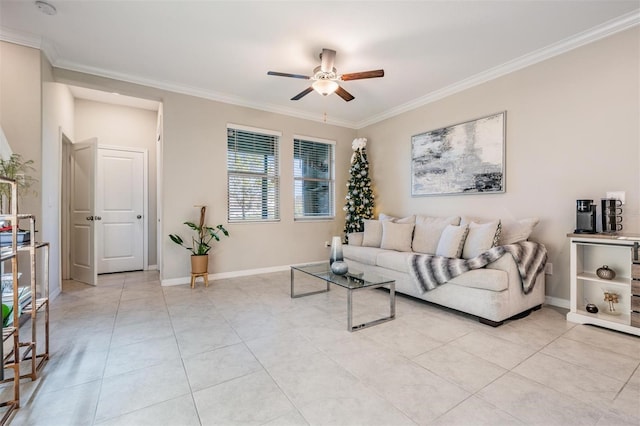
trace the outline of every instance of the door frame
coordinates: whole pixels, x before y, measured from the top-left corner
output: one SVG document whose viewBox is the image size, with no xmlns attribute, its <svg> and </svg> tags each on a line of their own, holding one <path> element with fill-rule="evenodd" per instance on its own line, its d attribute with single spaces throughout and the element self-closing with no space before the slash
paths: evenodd
<svg viewBox="0 0 640 426">
<path fill-rule="evenodd" d="M 72 147 L 75 143 L 68 138 L 66 138 L 70 143 L 66 159 L 62 148 L 60 158 L 62 166 L 60 172 L 60 185 L 62 192 L 67 191 L 66 197 L 62 194 L 61 211 L 61 230 L 60 239 L 69 243 L 61 245 L 61 279 L 70 279 L 70 253 L 71 255 L 70 220 L 71 196 L 70 179 L 71 153 Z M 143 155 L 143 270 L 148 270 L 148 240 L 149 236 L 148 229 L 148 207 L 149 199 L 148 176 L 148 149 L 131 147 L 108 145 L 97 143 L 96 149 L 104 149 L 135 152 L 141 152 Z M 65 166 L 68 169 L 66 175 L 68 179 L 65 186 L 64 178 L 65 174 L 62 170 Z M 66 271 L 67 276 L 63 275 L 62 271 Z M 63 144 L 63 138 L 59 139 Z M 98 163 L 94 166 L 98 167 Z"/>
<path fill-rule="evenodd" d="M 60 203 L 59 244 L 61 256 L 60 261 L 60 276 L 61 280 L 66 280 L 70 278 L 70 247 L 71 241 L 70 222 L 71 172 L 71 157 L 73 141 L 60 129 L 60 153 L 59 164 L 61 165 L 59 178 L 60 198 Z"/>
<path fill-rule="evenodd" d="M 148 219 L 149 211 L 148 162 L 149 150 L 145 148 L 128 147 L 124 146 L 107 145 L 98 143 L 97 146 L 98 150 L 102 149 L 111 150 L 142 153 L 143 157 L 143 236 L 143 270 L 148 270 L 149 268 L 148 260 L 149 238 L 149 234 L 148 230 L 149 224 Z M 98 163 L 96 167 L 101 167 Z"/>
</svg>

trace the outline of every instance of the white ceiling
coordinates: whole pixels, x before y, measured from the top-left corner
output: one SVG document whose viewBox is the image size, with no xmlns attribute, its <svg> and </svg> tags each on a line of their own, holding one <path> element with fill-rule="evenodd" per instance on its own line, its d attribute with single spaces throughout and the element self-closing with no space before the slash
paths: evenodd
<svg viewBox="0 0 640 426">
<path fill-rule="evenodd" d="M 95 0 L 91 1 L 49 0 L 58 12 L 53 16 L 44 15 L 30 0 L 0 0 L 0 39 L 42 48 L 54 66 L 133 82 L 222 101 L 322 121 L 326 117 L 327 122 L 357 128 L 380 120 L 640 23 L 640 0 L 568 0 L 370 1 L 211 1 Z M 309 75 L 319 63 L 318 55 L 323 47 L 337 50 L 335 66 L 340 74 L 383 68 L 384 78 L 344 82 L 342 86 L 356 97 L 349 104 L 336 95 L 323 97 L 314 92 L 298 101 L 288 100 L 310 85 L 306 80 L 267 76 L 268 70 Z"/>
</svg>

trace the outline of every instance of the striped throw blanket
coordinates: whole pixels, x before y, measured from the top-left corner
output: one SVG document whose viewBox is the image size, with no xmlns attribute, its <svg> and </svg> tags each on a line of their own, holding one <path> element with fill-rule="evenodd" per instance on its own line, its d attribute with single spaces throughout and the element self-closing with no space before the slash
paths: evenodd
<svg viewBox="0 0 640 426">
<path fill-rule="evenodd" d="M 547 258 L 547 251 L 544 245 L 535 242 L 525 241 L 519 243 L 494 247 L 476 257 L 469 259 L 448 258 L 439 256 L 424 254 L 415 254 L 409 258 L 411 275 L 422 293 L 432 290 L 459 275 L 470 270 L 482 268 L 488 264 L 495 261 L 508 252 L 512 255 L 516 263 L 521 278 L 523 291 L 526 295 L 531 292 L 534 286 L 537 276 L 544 271 Z"/>
</svg>

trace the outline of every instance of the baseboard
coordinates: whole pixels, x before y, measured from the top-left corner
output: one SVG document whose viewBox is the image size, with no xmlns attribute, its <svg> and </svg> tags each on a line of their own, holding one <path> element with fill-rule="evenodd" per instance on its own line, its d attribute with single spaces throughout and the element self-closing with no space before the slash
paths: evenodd
<svg viewBox="0 0 640 426">
<path fill-rule="evenodd" d="M 570 309 L 570 301 L 566 299 L 558 298 L 549 296 L 545 296 L 545 304 L 554 306 L 566 309 Z"/>
<path fill-rule="evenodd" d="M 59 288 L 58 288 L 54 291 L 49 293 L 49 300 L 52 301 L 56 299 L 61 293 L 61 289 Z"/>
<path fill-rule="evenodd" d="M 228 272 L 209 274 L 208 277 L 209 280 L 216 280 L 241 277 L 269 273 L 288 271 L 290 270 L 291 265 L 280 265 L 282 266 L 277 266 L 265 268 L 261 268 Z M 183 277 L 161 280 L 161 286 L 170 286 L 188 284 L 190 283 L 190 276 Z"/>
</svg>

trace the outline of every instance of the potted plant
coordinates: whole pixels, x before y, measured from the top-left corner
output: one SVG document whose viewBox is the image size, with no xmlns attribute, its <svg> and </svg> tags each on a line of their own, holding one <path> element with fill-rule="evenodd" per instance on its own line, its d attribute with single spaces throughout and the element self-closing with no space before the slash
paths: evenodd
<svg viewBox="0 0 640 426">
<path fill-rule="evenodd" d="M 219 233 L 228 237 L 229 235 L 228 231 L 220 224 L 214 227 L 210 227 L 205 225 L 206 206 L 203 206 L 200 211 L 200 220 L 198 225 L 192 222 L 184 222 L 189 228 L 196 232 L 196 236 L 192 237 L 192 243 L 191 247 L 187 246 L 181 236 L 177 234 L 170 234 L 169 236 L 172 241 L 192 252 L 191 259 L 191 274 L 204 274 L 208 272 L 208 254 L 211 249 L 211 240 L 220 241 Z"/>
<path fill-rule="evenodd" d="M 11 179 L 16 181 L 19 195 L 21 197 L 30 193 L 32 185 L 38 181 L 28 174 L 35 171 L 33 166 L 34 160 L 24 160 L 20 154 L 13 153 L 7 160 L 0 158 L 0 176 Z M 0 185 L 0 213 L 6 213 L 6 209 L 11 206 L 11 189 L 9 185 Z"/>
</svg>

